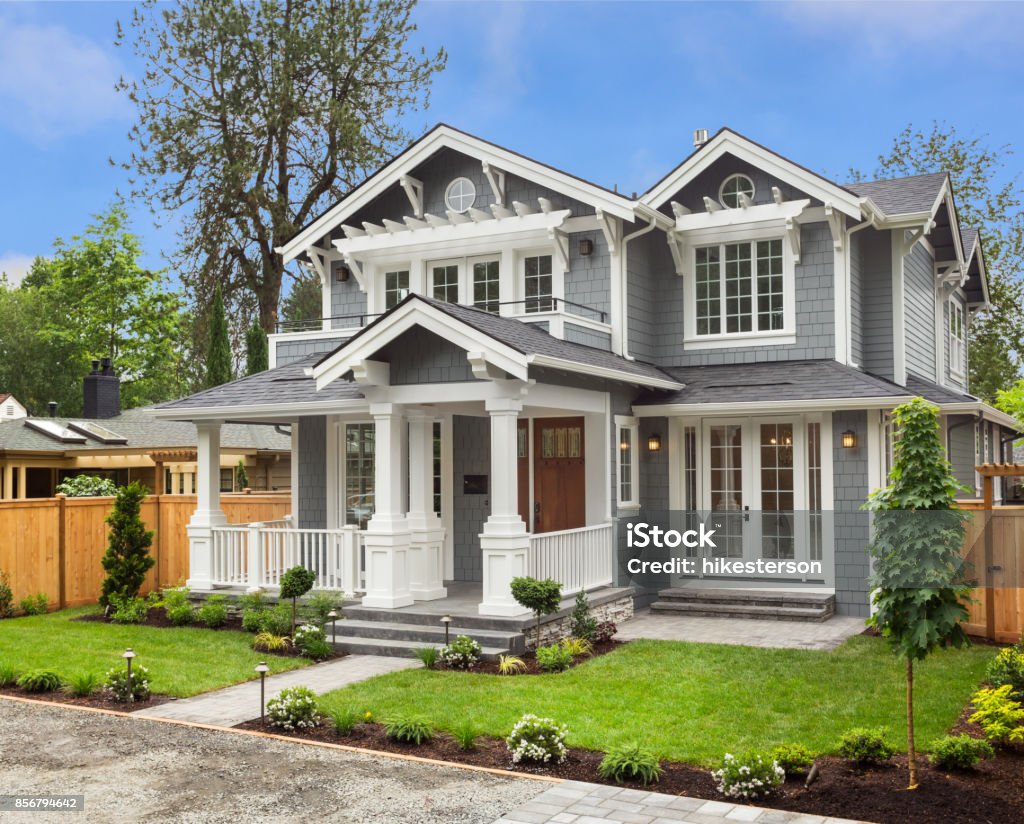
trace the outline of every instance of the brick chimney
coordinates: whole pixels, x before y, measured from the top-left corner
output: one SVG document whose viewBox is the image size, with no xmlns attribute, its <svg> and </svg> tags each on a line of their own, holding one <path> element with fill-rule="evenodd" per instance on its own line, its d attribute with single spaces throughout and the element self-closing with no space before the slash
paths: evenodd
<svg viewBox="0 0 1024 824">
<path fill-rule="evenodd" d="M 112 367 L 110 357 L 92 361 L 92 370 L 84 379 L 84 394 L 83 417 L 89 419 L 105 419 L 114 417 L 120 414 L 121 410 L 120 395 L 120 382 Z"/>
</svg>

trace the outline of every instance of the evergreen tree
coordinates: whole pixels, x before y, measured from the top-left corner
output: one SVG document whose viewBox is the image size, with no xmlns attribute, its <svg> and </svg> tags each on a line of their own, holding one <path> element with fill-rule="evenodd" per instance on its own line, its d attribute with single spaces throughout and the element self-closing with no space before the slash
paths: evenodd
<svg viewBox="0 0 1024 824">
<path fill-rule="evenodd" d="M 140 516 L 141 505 L 146 495 L 146 488 L 136 481 L 118 489 L 113 510 L 105 521 L 110 527 L 107 550 L 100 562 L 107 575 L 102 584 L 99 602 L 104 608 L 110 605 L 112 597 L 123 599 L 137 597 L 148 570 L 154 566 L 155 561 L 148 553 L 155 533 L 147 530 Z"/>
<path fill-rule="evenodd" d="M 205 386 L 209 388 L 221 385 L 232 380 L 232 357 L 229 339 L 222 292 L 219 286 L 215 290 L 214 300 L 211 310 L 209 325 L 209 338 L 206 362 L 206 371 Z"/>
<path fill-rule="evenodd" d="M 269 355 L 267 335 L 258 323 L 254 322 L 246 334 L 246 375 L 252 375 L 269 369 Z"/>
</svg>

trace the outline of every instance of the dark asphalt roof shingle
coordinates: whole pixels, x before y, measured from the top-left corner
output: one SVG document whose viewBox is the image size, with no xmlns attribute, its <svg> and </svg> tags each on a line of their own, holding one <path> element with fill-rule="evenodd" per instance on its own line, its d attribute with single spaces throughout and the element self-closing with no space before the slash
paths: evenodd
<svg viewBox="0 0 1024 824">
<path fill-rule="evenodd" d="M 969 394 L 959 391 L 954 388 L 944 387 L 910 373 L 907 374 L 907 389 L 915 395 L 923 397 L 927 400 L 940 404 L 951 403 L 964 403 L 979 402 L 978 398 Z"/>
<path fill-rule="evenodd" d="M 930 210 L 935 203 L 947 178 L 945 171 L 890 179 L 849 183 L 848 188 L 858 195 L 868 197 L 888 215 L 924 212 Z"/>
<path fill-rule="evenodd" d="M 127 444 L 106 445 L 87 437 L 85 443 L 62 443 L 25 425 L 26 418 L 0 423 L 0 449 L 21 450 L 36 450 L 49 452 L 106 449 L 121 451 L 184 448 L 195 448 L 197 444 L 196 428 L 192 423 L 154 419 L 144 407 L 126 411 L 115 417 L 93 422 L 127 439 Z M 279 451 L 290 451 L 290 438 L 275 431 L 272 426 L 256 424 L 227 424 L 222 428 L 221 441 L 223 447 Z M 84 418 L 36 419 L 53 420 L 65 427 L 70 422 Z"/>
</svg>

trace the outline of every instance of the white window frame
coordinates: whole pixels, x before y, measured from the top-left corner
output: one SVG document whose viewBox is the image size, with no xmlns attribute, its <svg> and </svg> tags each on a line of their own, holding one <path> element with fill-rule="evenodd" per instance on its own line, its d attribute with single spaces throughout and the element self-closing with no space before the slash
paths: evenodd
<svg viewBox="0 0 1024 824">
<path fill-rule="evenodd" d="M 408 281 L 404 296 L 399 299 L 399 303 L 413 291 L 413 275 L 412 268 L 407 264 L 396 264 L 383 267 L 380 273 L 379 284 L 380 282 L 380 313 L 388 311 L 387 300 L 387 275 L 397 273 L 406 272 Z"/>
<path fill-rule="evenodd" d="M 743 178 L 750 183 L 750 193 L 748 197 L 753 201 L 756 191 L 756 186 L 753 180 L 749 175 L 742 173 L 733 173 L 724 179 L 719 189 L 719 202 L 725 208 L 740 208 L 739 202 L 733 206 L 728 205 L 725 201 L 725 188 L 731 182 L 739 178 Z"/>
<path fill-rule="evenodd" d="M 561 280 L 557 257 L 550 249 L 536 252 L 526 251 L 520 253 L 518 265 L 518 284 L 521 290 L 522 302 L 521 306 L 517 307 L 524 316 L 543 315 L 556 311 L 558 301 L 562 299 Z M 527 295 L 526 284 L 526 261 L 529 259 L 547 257 L 551 260 L 551 291 L 549 296 L 533 297 Z M 548 300 L 552 303 L 545 309 L 540 308 L 530 311 L 527 302 L 533 300 L 541 301 Z"/>
<path fill-rule="evenodd" d="M 464 176 L 459 176 L 451 181 L 447 186 L 445 190 L 444 199 L 445 208 L 461 214 L 465 213 L 475 205 L 479 193 L 475 182 Z M 472 189 L 472 200 L 464 208 L 456 208 L 451 205 L 450 198 L 452 195 L 452 190 L 458 185 L 464 183 L 468 183 Z"/>
<path fill-rule="evenodd" d="M 615 416 L 616 435 L 615 446 L 616 496 L 617 510 L 640 510 L 639 489 L 639 427 L 637 418 L 628 416 Z M 630 494 L 628 499 L 622 497 L 623 481 L 622 472 L 623 464 L 621 452 L 624 432 L 629 434 L 630 452 L 629 458 L 630 480 Z"/>
<path fill-rule="evenodd" d="M 456 266 L 456 304 L 463 304 L 465 295 L 464 274 L 464 258 L 450 258 L 446 259 L 430 260 L 426 262 L 426 275 L 425 294 L 429 297 L 440 300 L 434 295 L 434 268 Z"/>
<path fill-rule="evenodd" d="M 950 312 L 947 332 L 950 343 L 950 371 L 951 375 L 961 381 L 965 378 L 967 369 L 967 316 L 963 305 L 957 298 L 953 297 L 949 301 Z M 954 322 L 959 314 L 960 338 L 954 334 Z"/>
<path fill-rule="evenodd" d="M 685 233 L 689 263 L 684 279 L 684 350 L 731 348 L 755 345 L 786 345 L 796 343 L 795 278 L 795 261 L 788 233 L 781 223 L 773 221 L 769 226 L 737 226 L 729 230 L 693 231 Z M 697 335 L 696 298 L 696 248 L 737 243 L 755 243 L 763 240 L 781 240 L 783 268 L 783 329 L 777 330 Z M 756 248 L 751 263 L 753 270 L 752 312 L 754 326 L 756 326 Z M 720 264 L 724 267 L 724 256 Z M 724 293 L 720 299 L 724 302 Z"/>
</svg>

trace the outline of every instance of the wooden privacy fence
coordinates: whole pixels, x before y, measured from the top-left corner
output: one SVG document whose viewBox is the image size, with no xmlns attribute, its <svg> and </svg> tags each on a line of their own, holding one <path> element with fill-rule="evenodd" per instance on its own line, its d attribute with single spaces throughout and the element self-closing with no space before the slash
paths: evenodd
<svg viewBox="0 0 1024 824">
<path fill-rule="evenodd" d="M 0 570 L 8 574 L 16 602 L 26 596 L 45 592 L 53 607 L 85 605 L 97 602 L 104 574 L 100 561 L 106 551 L 108 528 L 105 521 L 112 509 L 113 497 L 67 498 L 60 496 L 53 498 L 0 501 Z M 189 575 L 189 544 L 186 527 L 196 506 L 195 495 L 150 495 L 143 502 L 141 514 L 146 526 L 155 532 L 150 552 L 157 562 L 148 574 L 143 592 L 181 582 Z M 220 504 L 230 524 L 281 519 L 291 511 L 290 492 L 249 494 L 222 494 Z"/>
<path fill-rule="evenodd" d="M 965 556 L 972 566 L 974 574 L 981 586 L 972 591 L 973 601 L 969 609 L 970 614 L 966 626 L 968 632 L 1002 642 L 1014 642 L 1021 638 L 1024 627 L 1024 506 L 1003 506 L 987 509 L 983 502 L 965 501 L 960 506 L 972 512 L 965 541 Z"/>
</svg>

